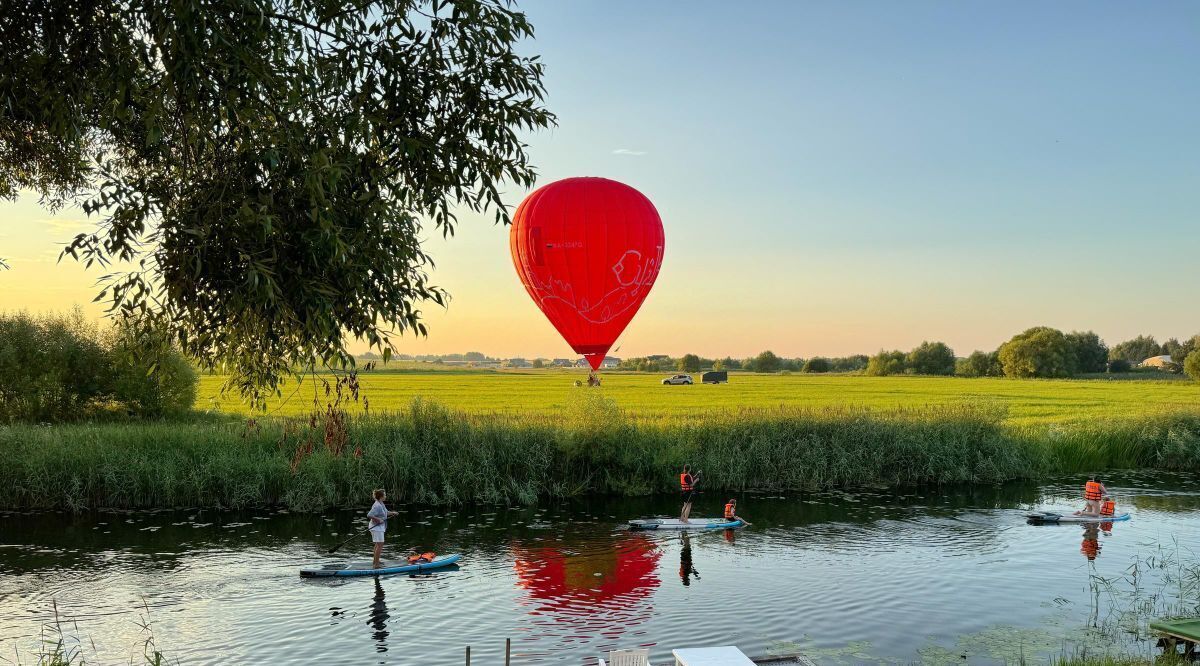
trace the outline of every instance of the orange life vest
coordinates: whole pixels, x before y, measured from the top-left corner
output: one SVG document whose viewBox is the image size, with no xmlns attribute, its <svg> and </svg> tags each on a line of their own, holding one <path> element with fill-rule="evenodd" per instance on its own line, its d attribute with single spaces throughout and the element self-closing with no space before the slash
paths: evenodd
<svg viewBox="0 0 1200 666">
<path fill-rule="evenodd" d="M 688 473 L 680 473 L 680 483 L 682 491 L 689 491 L 693 490 L 693 485 L 694 483 L 692 475 Z"/>
<path fill-rule="evenodd" d="M 435 557 L 435 552 L 426 552 L 421 554 L 416 554 L 408 556 L 408 562 L 411 564 L 415 564 L 432 562 Z"/>
<path fill-rule="evenodd" d="M 1103 502 L 1101 507 L 1100 514 L 1103 515 L 1110 516 L 1114 515 L 1115 509 L 1115 502 L 1111 500 L 1107 500 Z"/>
<path fill-rule="evenodd" d="M 735 505 L 731 503 L 726 503 L 724 510 L 724 516 L 726 520 L 733 520 L 735 517 Z"/>
<path fill-rule="evenodd" d="M 1100 486 L 1101 484 L 1095 481 L 1087 481 L 1085 484 L 1085 499 L 1091 501 L 1097 501 L 1101 499 L 1102 495 Z"/>
<path fill-rule="evenodd" d="M 1101 548 L 1099 542 L 1093 539 L 1084 539 L 1081 545 L 1080 552 L 1090 560 L 1095 560 L 1099 553 Z"/>
</svg>

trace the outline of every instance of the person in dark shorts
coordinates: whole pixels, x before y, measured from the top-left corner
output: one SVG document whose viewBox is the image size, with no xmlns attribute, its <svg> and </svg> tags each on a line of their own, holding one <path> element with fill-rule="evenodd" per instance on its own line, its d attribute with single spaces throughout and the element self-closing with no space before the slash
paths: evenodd
<svg viewBox="0 0 1200 666">
<path fill-rule="evenodd" d="M 693 476 L 690 472 L 690 465 L 685 464 L 683 471 L 680 475 L 681 499 L 683 503 L 680 521 L 687 523 L 689 518 L 695 493 L 695 487 L 700 479 L 700 472 Z"/>
</svg>

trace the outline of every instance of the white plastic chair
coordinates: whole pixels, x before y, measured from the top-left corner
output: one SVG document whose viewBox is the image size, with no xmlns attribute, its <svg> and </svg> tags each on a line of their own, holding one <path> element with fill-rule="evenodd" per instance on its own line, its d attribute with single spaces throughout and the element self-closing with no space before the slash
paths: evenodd
<svg viewBox="0 0 1200 666">
<path fill-rule="evenodd" d="M 607 665 L 604 659 L 599 659 L 599 666 L 650 666 L 649 661 L 649 649 L 634 649 L 632 650 L 618 650 L 609 652 Z"/>
</svg>

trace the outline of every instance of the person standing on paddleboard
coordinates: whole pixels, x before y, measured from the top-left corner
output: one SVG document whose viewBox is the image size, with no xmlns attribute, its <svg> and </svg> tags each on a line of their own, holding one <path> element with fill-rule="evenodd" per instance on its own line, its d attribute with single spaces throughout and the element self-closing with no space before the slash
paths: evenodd
<svg viewBox="0 0 1200 666">
<path fill-rule="evenodd" d="M 372 536 L 373 544 L 373 568 L 381 568 L 381 557 L 386 530 L 386 520 L 399 514 L 394 511 L 389 511 L 385 505 L 386 495 L 384 489 L 377 489 L 373 491 L 374 502 L 367 515 L 370 522 L 369 530 Z"/>
<path fill-rule="evenodd" d="M 684 523 L 688 523 L 695 492 L 695 486 L 699 483 L 701 474 L 698 472 L 694 477 L 690 472 L 690 465 L 685 464 L 683 470 L 680 476 L 681 498 L 683 503 L 680 520 Z"/>
</svg>

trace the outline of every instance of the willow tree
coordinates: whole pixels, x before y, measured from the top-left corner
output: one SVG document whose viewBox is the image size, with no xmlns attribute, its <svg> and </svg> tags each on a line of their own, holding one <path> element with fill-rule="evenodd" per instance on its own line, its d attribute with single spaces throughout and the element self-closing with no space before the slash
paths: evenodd
<svg viewBox="0 0 1200 666">
<path fill-rule="evenodd" d="M 423 224 L 452 235 L 456 210 L 490 211 L 507 223 L 501 189 L 507 183 L 528 187 L 535 177 L 520 134 L 552 125 L 554 118 L 543 106 L 543 64 L 515 49 L 534 33 L 526 17 L 505 0 L 406 1 L 402 0 L 5 0 L 0 15 L 0 197 L 11 199 L 32 189 L 49 209 L 79 204 L 97 225 L 68 244 L 63 253 L 89 265 L 133 266 L 105 276 L 97 294 L 118 317 L 169 330 L 177 344 L 208 367 L 229 367 L 232 384 L 256 400 L 279 390 L 279 382 L 297 368 L 352 364 L 346 343 L 359 338 L 389 356 L 393 334 L 423 333 L 422 303 L 442 304 L 447 296 L 428 279 L 430 262 L 419 241 Z"/>
</svg>

